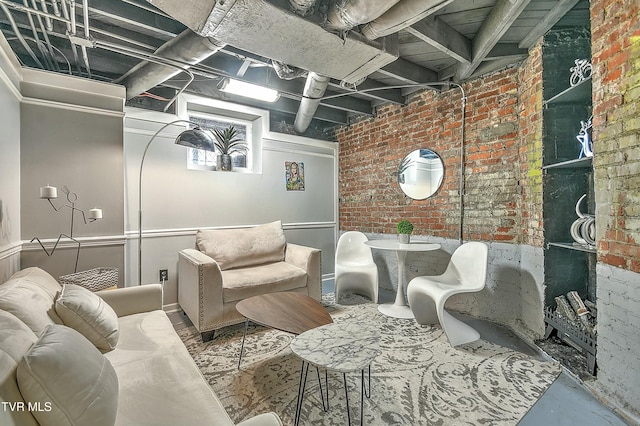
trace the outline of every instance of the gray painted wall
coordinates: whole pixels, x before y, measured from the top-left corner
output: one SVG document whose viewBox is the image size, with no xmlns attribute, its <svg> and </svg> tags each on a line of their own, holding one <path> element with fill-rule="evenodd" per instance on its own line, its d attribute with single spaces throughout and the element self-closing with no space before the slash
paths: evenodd
<svg viewBox="0 0 640 426">
<path fill-rule="evenodd" d="M 196 230 L 206 228 L 241 227 L 281 220 L 288 241 L 322 249 L 322 271 L 325 276 L 333 274 L 335 239 L 337 225 L 336 188 L 337 146 L 333 143 L 268 132 L 268 117 L 261 111 L 244 107 L 218 103 L 209 107 L 212 113 L 223 114 L 226 107 L 230 115 L 240 115 L 253 121 L 259 164 L 257 173 L 187 170 L 187 149 L 173 143 L 175 136 L 185 127 L 170 126 L 159 134 L 150 147 L 145 158 L 142 186 L 143 235 L 142 256 L 142 283 L 158 282 L 159 269 L 169 269 L 169 281 L 165 283 L 164 300 L 165 306 L 177 303 L 177 254 L 180 249 L 194 247 Z M 138 243 L 138 184 L 140 163 L 144 148 L 154 134 L 162 125 L 177 120 L 177 116 L 127 108 L 125 124 L 125 168 L 126 194 L 127 270 L 126 285 L 137 285 Z M 306 187 L 304 191 L 287 191 L 285 187 L 285 161 L 304 162 Z M 198 110 L 206 112 L 207 106 L 199 105 Z"/>
<path fill-rule="evenodd" d="M 21 223 L 20 210 L 20 95 L 18 88 L 18 82 L 19 76 L 15 73 L 19 68 L 13 55 L 7 56 L 4 52 L 8 50 L 2 48 L 7 41 L 0 34 L 0 128 L 3 132 L 0 136 L 0 282 L 4 281 L 12 274 L 20 268 L 19 257 L 19 251 L 21 243 L 20 227 Z"/>
<path fill-rule="evenodd" d="M 37 243 L 28 243 L 34 236 L 40 238 L 50 251 L 60 234 L 71 235 L 71 204 L 61 189 L 65 185 L 78 196 L 74 206 L 88 214 L 89 209 L 96 207 L 103 209 L 103 219 L 85 225 L 81 212 L 75 211 L 73 236 L 82 242 L 78 271 L 104 266 L 124 270 L 124 241 L 123 108 L 124 91 L 120 86 L 91 82 L 82 79 L 29 69 L 21 86 L 23 97 L 20 112 L 21 131 L 20 142 L 21 238 L 26 241 L 21 257 L 21 267 L 40 266 L 55 277 L 74 272 L 76 245 L 63 238 L 62 243 L 49 258 Z M 39 188 L 47 184 L 58 187 L 58 199 L 53 200 L 58 212 L 45 200 L 39 198 Z M 83 96 L 73 96 L 81 88 Z"/>
</svg>

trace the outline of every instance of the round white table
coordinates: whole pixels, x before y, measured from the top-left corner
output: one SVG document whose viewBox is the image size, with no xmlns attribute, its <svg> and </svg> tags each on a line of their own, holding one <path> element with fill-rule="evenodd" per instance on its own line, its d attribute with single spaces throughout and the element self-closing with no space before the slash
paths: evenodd
<svg viewBox="0 0 640 426">
<path fill-rule="evenodd" d="M 365 242 L 365 244 L 375 249 L 396 251 L 398 263 L 398 282 L 395 302 L 379 305 L 378 310 L 385 315 L 396 318 L 409 319 L 415 318 L 410 308 L 407 304 L 404 292 L 404 275 L 406 256 L 408 252 L 420 252 L 437 250 L 441 248 L 440 244 L 434 243 L 412 242 L 408 244 L 401 244 L 398 240 L 386 239 L 384 240 L 370 240 Z"/>
<path fill-rule="evenodd" d="M 326 407 L 319 372 L 318 377 L 323 404 L 323 409 L 327 412 L 329 404 L 329 392 L 326 371 L 329 369 L 342 373 L 345 392 L 347 417 L 349 426 L 351 425 L 348 389 L 346 378 L 346 373 L 360 371 L 361 377 L 360 423 L 363 426 L 363 404 L 365 395 L 368 399 L 371 395 L 371 364 L 373 360 L 379 353 L 380 331 L 372 326 L 358 323 L 343 322 L 324 325 L 304 332 L 293 339 L 290 344 L 291 351 L 303 360 L 302 365 L 294 425 L 299 425 L 309 363 L 325 369 Z M 368 367 L 369 373 L 368 393 L 365 384 L 364 372 Z"/>
</svg>

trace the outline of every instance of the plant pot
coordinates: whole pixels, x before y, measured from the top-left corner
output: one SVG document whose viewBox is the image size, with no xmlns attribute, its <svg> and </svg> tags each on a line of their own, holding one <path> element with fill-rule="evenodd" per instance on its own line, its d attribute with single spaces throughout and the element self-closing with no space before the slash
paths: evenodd
<svg viewBox="0 0 640 426">
<path fill-rule="evenodd" d="M 398 234 L 398 238 L 400 243 L 403 244 L 409 244 L 410 242 L 410 234 Z"/>
<path fill-rule="evenodd" d="M 221 154 L 217 154 L 216 157 L 216 170 L 218 170 L 218 171 L 222 169 L 222 158 Z"/>
<path fill-rule="evenodd" d="M 231 155 L 226 154 L 222 154 L 220 157 L 221 157 L 221 170 L 226 171 L 231 171 L 232 169 L 232 160 Z"/>
</svg>

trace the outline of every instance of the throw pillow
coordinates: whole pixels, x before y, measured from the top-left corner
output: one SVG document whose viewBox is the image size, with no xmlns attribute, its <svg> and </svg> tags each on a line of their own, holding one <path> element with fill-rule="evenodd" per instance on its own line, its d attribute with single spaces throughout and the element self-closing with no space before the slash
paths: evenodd
<svg viewBox="0 0 640 426">
<path fill-rule="evenodd" d="M 20 391 L 25 401 L 38 409 L 31 412 L 41 426 L 53 425 L 57 426 L 76 425 L 114 426 L 116 418 L 118 402 L 118 381 L 116 373 L 112 365 L 92 344 L 76 331 L 63 325 L 50 325 L 17 365 L 17 380 Z"/>
<path fill-rule="evenodd" d="M 196 243 L 199 250 L 215 260 L 219 265 L 221 270 L 275 262 L 284 260 L 286 241 L 280 220 L 265 224 L 250 228 L 209 230 L 199 230 L 196 235 Z"/>
<path fill-rule="evenodd" d="M 72 284 L 66 284 L 56 300 L 55 307 L 56 312 L 64 324 L 78 331 L 103 352 L 107 352 L 115 348 L 119 337 L 118 317 L 112 308 L 98 295 L 83 287 Z"/>
</svg>

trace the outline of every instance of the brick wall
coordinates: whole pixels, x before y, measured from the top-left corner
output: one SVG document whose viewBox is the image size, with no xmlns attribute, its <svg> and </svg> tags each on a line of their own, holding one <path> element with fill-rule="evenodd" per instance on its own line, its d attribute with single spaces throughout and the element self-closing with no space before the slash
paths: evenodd
<svg viewBox="0 0 640 426">
<path fill-rule="evenodd" d="M 543 122 L 542 118 L 543 98 L 542 59 L 542 45 L 540 41 L 536 46 L 529 50 L 529 56 L 520 68 L 519 75 L 520 86 L 519 91 L 520 102 L 519 107 L 520 122 L 519 161 L 520 165 L 521 201 L 521 218 L 522 244 L 538 247 L 542 247 L 544 242 L 543 225 L 542 159 L 542 132 Z"/>
<path fill-rule="evenodd" d="M 638 17 L 638 2 L 606 0 L 591 1 L 592 39 L 594 112 L 593 127 L 595 180 L 596 184 L 598 261 L 632 271 L 640 273 L 640 21 Z"/>
<path fill-rule="evenodd" d="M 373 233 L 394 234 L 397 221 L 405 217 L 415 224 L 414 234 L 455 239 L 459 238 L 459 187 L 462 96 L 460 90 L 453 88 L 442 93 L 430 90 L 417 94 L 407 106 L 392 105 L 381 108 L 375 118 L 363 120 L 337 131 L 337 137 L 340 144 L 339 205 L 340 229 L 344 231 L 354 229 Z M 518 69 L 513 68 L 487 76 L 464 86 L 467 97 L 465 135 L 465 180 L 463 234 L 465 240 L 497 241 L 515 243 L 520 242 L 519 182 L 520 178 L 518 132 L 519 125 L 518 88 Z M 399 163 L 405 155 L 418 148 L 430 148 L 440 155 L 445 165 L 445 177 L 441 188 L 433 197 L 418 201 L 405 197 L 399 188 L 396 174 Z"/>
<path fill-rule="evenodd" d="M 640 335 L 637 330 L 640 325 L 640 88 L 640 22 L 638 18 L 639 6 L 638 1 L 606 0 L 591 0 L 591 9 L 594 113 L 593 126 L 595 187 L 596 197 L 596 223 L 598 258 L 597 275 L 598 325 L 598 386 L 609 400 L 640 425 L 640 374 L 638 368 L 640 364 Z"/>
</svg>

